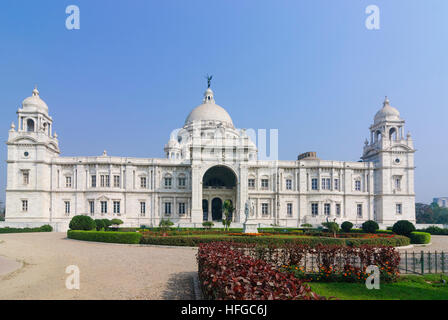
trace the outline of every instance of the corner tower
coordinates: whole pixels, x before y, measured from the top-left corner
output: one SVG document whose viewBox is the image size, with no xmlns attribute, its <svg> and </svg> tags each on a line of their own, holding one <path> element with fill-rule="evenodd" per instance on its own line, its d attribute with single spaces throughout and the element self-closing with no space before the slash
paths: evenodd
<svg viewBox="0 0 448 320">
<path fill-rule="evenodd" d="M 362 161 L 374 162 L 374 192 L 375 196 L 374 207 L 374 214 L 375 220 L 382 224 L 391 225 L 396 221 L 401 220 L 408 220 L 415 223 L 415 202 L 414 179 L 414 155 L 415 151 L 410 133 L 405 136 L 404 131 L 405 121 L 401 118 L 398 110 L 390 105 L 389 99 L 386 97 L 383 103 L 383 107 L 376 113 L 373 124 L 370 128 L 370 141 L 366 140 L 363 152 Z"/>
<path fill-rule="evenodd" d="M 39 97 L 39 91 L 35 87 L 31 96 L 25 99 L 17 112 L 18 116 L 17 127 L 12 122 L 7 143 L 8 154 L 7 159 L 6 215 L 6 222 L 26 222 L 47 223 L 51 221 L 51 208 L 50 204 L 51 190 L 51 159 L 60 155 L 56 132 L 53 135 L 53 121 L 48 112 L 48 105 Z"/>
</svg>

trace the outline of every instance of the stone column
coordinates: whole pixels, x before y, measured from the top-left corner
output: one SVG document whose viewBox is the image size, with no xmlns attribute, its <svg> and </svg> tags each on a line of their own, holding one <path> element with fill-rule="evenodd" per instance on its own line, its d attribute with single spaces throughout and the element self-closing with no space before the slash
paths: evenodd
<svg viewBox="0 0 448 320">
<path fill-rule="evenodd" d="M 191 177 L 192 189 L 192 200 L 191 223 L 203 223 L 202 200 L 202 185 L 200 167 L 196 165 L 192 165 L 192 173 Z"/>
</svg>

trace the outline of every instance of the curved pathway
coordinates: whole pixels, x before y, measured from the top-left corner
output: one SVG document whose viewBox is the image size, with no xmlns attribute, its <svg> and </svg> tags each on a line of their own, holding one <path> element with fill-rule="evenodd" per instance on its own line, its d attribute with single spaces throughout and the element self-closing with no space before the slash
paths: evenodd
<svg viewBox="0 0 448 320">
<path fill-rule="evenodd" d="M 88 242 L 66 239 L 66 233 L 22 233 L 20 234 L 0 234 L 0 241 L 0 274 L 0 299 L 194 299 L 192 278 L 197 271 L 195 256 L 196 248 L 174 247 L 162 247 Z M 66 268 L 71 265 L 76 265 L 80 271 L 80 290 L 70 290 L 66 288 L 66 280 L 70 275 L 66 273 Z M 23 266 L 17 269 L 21 265 L 15 261 L 23 261 Z"/>
</svg>

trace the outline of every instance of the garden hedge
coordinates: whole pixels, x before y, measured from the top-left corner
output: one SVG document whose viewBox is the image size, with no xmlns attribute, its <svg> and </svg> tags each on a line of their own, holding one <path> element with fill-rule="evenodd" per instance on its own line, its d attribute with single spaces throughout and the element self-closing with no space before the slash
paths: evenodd
<svg viewBox="0 0 448 320">
<path fill-rule="evenodd" d="M 412 232 L 410 235 L 410 239 L 412 244 L 426 244 L 430 243 L 431 239 L 431 234 L 424 232 Z"/>
<path fill-rule="evenodd" d="M 444 228 L 442 228 L 435 226 L 431 226 L 425 229 L 417 230 L 421 232 L 426 232 L 431 234 L 432 235 L 448 235 L 448 229 Z"/>
<path fill-rule="evenodd" d="M 165 237 L 159 236 L 152 236 L 144 235 L 141 239 L 140 243 L 145 244 L 176 246 L 199 246 L 200 243 L 223 242 L 249 243 L 266 244 L 273 244 L 277 245 L 286 244 L 304 244 L 312 246 L 316 246 L 320 244 L 329 245 L 354 246 L 369 245 L 396 246 L 405 246 L 410 244 L 410 239 L 403 236 L 396 236 L 388 238 L 373 238 L 369 239 L 341 238 L 317 237 L 305 237 L 307 236 L 293 237 L 263 236 L 217 236 L 213 235 L 207 236 L 169 236 Z"/>
<path fill-rule="evenodd" d="M 0 233 L 24 233 L 43 232 L 49 232 L 53 231 L 53 228 L 49 225 L 42 225 L 44 226 L 33 228 L 11 228 L 7 227 L 3 228 L 0 228 Z"/>
<path fill-rule="evenodd" d="M 142 234 L 135 232 L 119 232 L 97 231 L 89 231 L 73 230 L 69 230 L 67 233 L 68 238 L 72 239 L 88 241 L 92 241 L 112 243 L 139 244 L 142 236 Z"/>
</svg>

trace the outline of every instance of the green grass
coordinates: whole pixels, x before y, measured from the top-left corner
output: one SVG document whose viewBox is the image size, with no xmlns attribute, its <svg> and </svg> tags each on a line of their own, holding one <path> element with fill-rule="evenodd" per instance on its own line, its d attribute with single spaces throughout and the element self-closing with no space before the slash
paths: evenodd
<svg viewBox="0 0 448 320">
<path fill-rule="evenodd" d="M 448 280 L 448 276 L 444 275 L 443 277 L 447 282 L 444 286 L 440 281 L 440 275 L 431 274 L 423 276 L 409 275 L 403 276 L 395 283 L 388 283 L 380 284 L 380 289 L 367 289 L 365 284 L 355 283 L 323 283 L 311 282 L 310 285 L 313 291 L 320 295 L 327 297 L 332 297 L 343 300 L 448 300 Z"/>
</svg>

